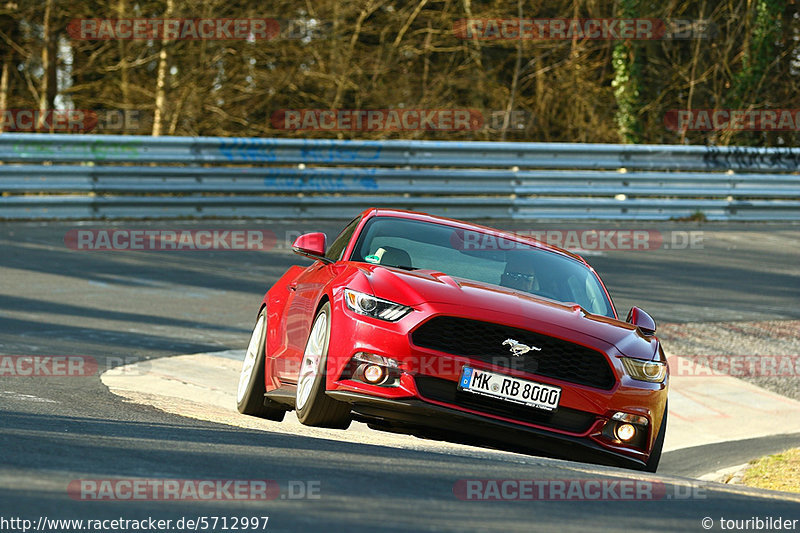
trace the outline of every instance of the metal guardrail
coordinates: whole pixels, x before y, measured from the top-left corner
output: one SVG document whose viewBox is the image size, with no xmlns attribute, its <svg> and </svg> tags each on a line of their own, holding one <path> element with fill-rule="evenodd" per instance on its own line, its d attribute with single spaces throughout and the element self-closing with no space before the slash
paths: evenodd
<svg viewBox="0 0 800 533">
<path fill-rule="evenodd" d="M 390 206 L 468 218 L 545 218 L 664 219 L 690 216 L 698 212 L 713 220 L 800 220 L 800 149 L 776 148 L 542 143 L 404 141 L 355 141 L 288 139 L 212 138 L 76 135 L 2 134 L 0 138 L 0 218 L 198 217 L 343 218 L 367 206 Z"/>
</svg>

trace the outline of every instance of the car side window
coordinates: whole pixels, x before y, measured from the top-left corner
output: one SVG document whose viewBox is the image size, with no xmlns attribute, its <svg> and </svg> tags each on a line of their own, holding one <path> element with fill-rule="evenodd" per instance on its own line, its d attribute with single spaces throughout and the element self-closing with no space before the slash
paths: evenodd
<svg viewBox="0 0 800 533">
<path fill-rule="evenodd" d="M 330 246 L 326 252 L 325 257 L 335 262 L 341 259 L 342 254 L 350 240 L 357 226 L 361 219 L 361 217 L 357 217 L 350 222 L 341 232 Z"/>
</svg>

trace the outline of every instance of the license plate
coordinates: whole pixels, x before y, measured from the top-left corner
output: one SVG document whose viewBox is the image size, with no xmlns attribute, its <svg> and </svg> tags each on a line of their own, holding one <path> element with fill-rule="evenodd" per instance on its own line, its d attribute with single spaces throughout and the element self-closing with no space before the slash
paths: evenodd
<svg viewBox="0 0 800 533">
<path fill-rule="evenodd" d="M 512 402 L 550 411 L 556 409 L 560 400 L 561 388 L 532 381 L 517 378 L 501 374 L 480 370 L 464 366 L 462 371 L 458 386 L 459 390 Z"/>
</svg>

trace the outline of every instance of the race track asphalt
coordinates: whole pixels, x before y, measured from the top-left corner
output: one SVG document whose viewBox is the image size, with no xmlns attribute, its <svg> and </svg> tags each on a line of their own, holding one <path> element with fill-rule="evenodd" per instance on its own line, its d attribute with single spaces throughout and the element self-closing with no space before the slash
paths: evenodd
<svg viewBox="0 0 800 533">
<path fill-rule="evenodd" d="M 713 518 L 712 530 L 720 530 L 719 520 L 776 517 L 800 519 L 800 498 L 794 495 L 696 482 L 691 477 L 799 443 L 797 436 L 705 447 L 667 453 L 657 476 L 556 460 L 475 450 L 437 453 L 251 430 L 175 416 L 153 408 L 124 402 L 101 383 L 98 373 L 85 377 L 0 377 L 0 531 L 18 531 L 1 520 L 19 517 L 37 522 L 39 517 L 89 519 L 269 516 L 268 531 L 653 531 L 702 531 L 701 519 Z M 88 355 L 98 361 L 101 371 L 121 364 L 181 354 L 244 348 L 261 296 L 289 265 L 308 263 L 286 251 L 286 239 L 303 231 L 325 230 L 331 239 L 342 223 L 330 222 L 277 223 L 269 221 L 155 221 L 147 222 L 0 223 L 0 355 Z M 608 285 L 620 313 L 637 304 L 662 322 L 800 319 L 799 226 L 770 224 L 704 224 L 675 222 L 655 224 L 595 223 L 598 228 L 645 228 L 682 239 L 682 232 L 702 232 L 703 247 L 591 253 L 587 258 Z M 74 228 L 265 229 L 276 234 L 279 246 L 266 252 L 201 251 L 147 252 L 72 251 L 63 243 L 66 232 Z M 282 492 L 274 501 L 85 501 L 67 491 L 70 481 L 106 478 L 276 480 Z M 462 501 L 453 494 L 458 479 L 608 480 L 643 479 L 662 488 L 656 501 L 633 498 L 607 501 Z M 288 486 L 319 487 L 319 498 L 292 499 Z M 585 229 L 589 224 L 546 224 L 536 228 Z M 496 226 L 520 230 L 531 229 L 521 222 L 495 221 Z"/>
</svg>

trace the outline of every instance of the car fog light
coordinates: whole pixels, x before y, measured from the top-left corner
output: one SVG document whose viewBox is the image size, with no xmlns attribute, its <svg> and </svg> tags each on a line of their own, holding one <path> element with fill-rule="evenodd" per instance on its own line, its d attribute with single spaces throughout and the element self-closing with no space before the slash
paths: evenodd
<svg viewBox="0 0 800 533">
<path fill-rule="evenodd" d="M 369 364 L 364 368 L 363 375 L 365 381 L 371 384 L 377 384 L 383 381 L 385 377 L 385 370 L 380 366 L 373 364 Z"/>
<path fill-rule="evenodd" d="M 626 442 L 631 440 L 635 436 L 636 430 L 634 426 L 627 423 L 617 425 L 616 430 L 616 434 L 619 440 Z"/>
</svg>

